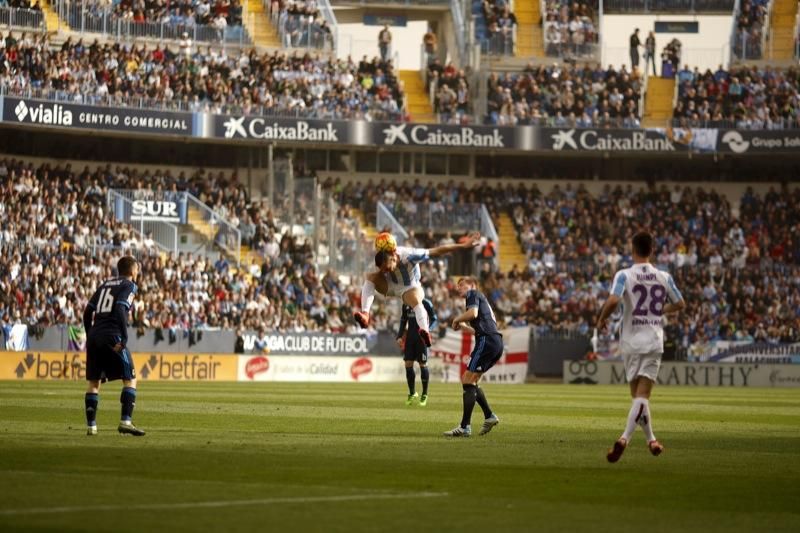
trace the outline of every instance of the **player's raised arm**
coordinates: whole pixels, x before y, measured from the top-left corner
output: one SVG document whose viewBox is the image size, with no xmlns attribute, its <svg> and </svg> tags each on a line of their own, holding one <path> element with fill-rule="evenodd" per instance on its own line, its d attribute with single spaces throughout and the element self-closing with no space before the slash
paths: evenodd
<svg viewBox="0 0 800 533">
<path fill-rule="evenodd" d="M 477 247 L 480 243 L 480 232 L 474 232 L 469 235 L 469 239 L 462 243 L 444 245 L 432 248 L 428 250 L 429 257 L 437 257 L 450 254 L 460 250 L 471 249 Z"/>
</svg>

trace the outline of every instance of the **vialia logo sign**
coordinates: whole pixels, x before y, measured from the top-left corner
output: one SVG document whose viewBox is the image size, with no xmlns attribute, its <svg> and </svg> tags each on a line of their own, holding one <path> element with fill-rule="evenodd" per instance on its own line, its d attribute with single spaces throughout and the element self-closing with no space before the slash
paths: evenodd
<svg viewBox="0 0 800 533">
<path fill-rule="evenodd" d="M 59 125 L 60 126 L 71 126 L 73 123 L 73 113 L 65 109 L 62 105 L 56 104 L 49 106 L 43 104 L 33 107 L 26 104 L 22 99 L 14 110 L 17 118 L 20 122 L 24 122 L 27 116 L 32 123 Z"/>
</svg>

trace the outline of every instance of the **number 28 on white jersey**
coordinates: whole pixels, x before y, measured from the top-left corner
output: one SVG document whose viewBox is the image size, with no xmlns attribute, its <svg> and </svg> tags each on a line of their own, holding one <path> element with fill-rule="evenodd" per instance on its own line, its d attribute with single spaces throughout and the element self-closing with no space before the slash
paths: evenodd
<svg viewBox="0 0 800 533">
<path fill-rule="evenodd" d="M 612 286 L 612 294 L 621 298 L 623 302 L 623 316 L 620 334 L 620 350 L 622 354 L 643 354 L 663 351 L 663 325 L 662 321 L 663 309 L 668 297 L 673 304 L 683 299 L 670 274 L 659 270 L 648 263 L 641 263 L 616 272 Z"/>
</svg>

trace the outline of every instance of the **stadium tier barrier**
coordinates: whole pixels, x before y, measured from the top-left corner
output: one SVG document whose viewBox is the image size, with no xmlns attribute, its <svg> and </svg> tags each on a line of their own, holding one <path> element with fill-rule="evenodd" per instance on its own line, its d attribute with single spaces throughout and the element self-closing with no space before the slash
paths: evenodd
<svg viewBox="0 0 800 533">
<path fill-rule="evenodd" d="M 273 143 L 295 147 L 299 145 L 383 147 L 417 147 L 491 152 L 496 151 L 581 152 L 628 152 L 658 154 L 682 153 L 773 154 L 794 154 L 800 146 L 800 128 L 781 130 L 750 130 L 703 128 L 670 128 L 619 129 L 525 126 L 466 126 L 410 123 L 396 123 L 271 117 L 231 114 L 223 115 L 201 112 L 189 112 L 98 106 L 4 95 L 0 101 L 2 125 L 53 128 L 65 130 L 107 132 L 156 136 L 168 135 L 201 139 L 214 139 L 224 142 L 244 141 Z"/>
<path fill-rule="evenodd" d="M 152 380 L 248 381 L 404 381 L 403 363 L 391 332 L 352 335 L 325 333 L 264 333 L 196 330 L 168 332 L 152 329 L 139 334 L 134 329 L 128 333 L 139 379 Z M 531 327 L 503 329 L 505 349 L 504 357 L 484 378 L 491 383 L 523 383 L 530 378 L 563 377 L 565 383 L 614 384 L 624 381 L 621 359 L 614 346 L 592 352 L 590 338 L 570 332 L 541 334 Z M 664 384 L 719 386 L 800 386 L 800 343 L 776 344 L 730 341 L 712 341 L 694 350 L 690 362 L 665 360 L 660 378 Z M 5 351 L 0 351 L 0 379 L 48 379 L 85 380 L 84 335 L 80 327 L 43 329 L 37 338 L 6 335 Z M 474 340 L 467 332 L 448 330 L 436 339 L 430 353 L 430 363 L 435 375 L 445 381 L 457 383 L 468 362 Z"/>
<path fill-rule="evenodd" d="M 134 356 L 138 381 L 307 382 L 369 382 L 401 383 L 405 381 L 405 369 L 401 358 L 341 356 L 324 357 L 307 355 L 286 356 L 218 354 L 168 354 L 143 352 Z M 659 385 L 721 387 L 800 387 L 800 365 L 744 363 L 691 363 L 664 361 L 658 379 Z M 34 380 L 85 381 L 86 372 L 84 352 L 26 352 L 0 352 L 0 380 Z M 621 385 L 627 382 L 622 361 L 565 360 L 563 364 L 563 383 L 589 385 Z M 440 352 L 429 359 L 429 368 L 434 381 L 457 384 L 465 364 L 460 357 L 450 357 Z M 524 368 L 528 363 L 510 362 L 507 355 L 483 377 L 486 383 L 523 384 L 527 378 Z"/>
</svg>

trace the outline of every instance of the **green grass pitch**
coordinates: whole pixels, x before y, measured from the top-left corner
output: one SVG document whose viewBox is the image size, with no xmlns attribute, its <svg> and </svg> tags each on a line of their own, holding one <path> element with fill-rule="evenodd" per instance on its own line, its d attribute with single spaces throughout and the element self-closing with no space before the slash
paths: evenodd
<svg viewBox="0 0 800 533">
<path fill-rule="evenodd" d="M 98 437 L 85 436 L 82 382 L 0 382 L 0 530 L 79 531 L 441 531 L 483 528 L 488 531 L 770 531 L 800 531 L 800 389 L 746 389 L 656 388 L 652 403 L 655 432 L 667 449 L 660 458 L 649 456 L 640 429 L 619 464 L 608 465 L 605 450 L 621 432 L 629 406 L 625 388 L 551 385 L 485 386 L 489 400 L 503 422 L 488 436 L 454 440 L 440 436 L 460 420 L 460 386 L 433 383 L 428 408 L 406 407 L 404 384 L 264 384 L 140 383 L 135 421 L 149 433 L 141 438 L 117 435 L 120 384 L 107 384 L 101 392 Z M 476 406 L 474 429 L 482 418 Z"/>
</svg>

